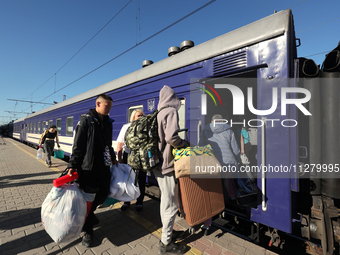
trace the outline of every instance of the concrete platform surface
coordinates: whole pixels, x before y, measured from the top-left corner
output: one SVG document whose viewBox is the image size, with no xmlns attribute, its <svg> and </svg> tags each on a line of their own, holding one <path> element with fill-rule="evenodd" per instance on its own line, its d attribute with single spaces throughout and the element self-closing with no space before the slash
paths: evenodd
<svg viewBox="0 0 340 255">
<path fill-rule="evenodd" d="M 45 198 L 53 186 L 52 182 L 66 167 L 67 163 L 59 159 L 52 159 L 53 165 L 49 169 L 42 160 L 36 159 L 36 149 L 9 138 L 5 138 L 6 145 L 0 144 L 0 255 L 33 254 L 67 254 L 74 255 L 83 254 L 90 255 L 94 254 L 109 255 L 158 254 L 158 245 L 161 234 L 161 223 L 159 213 L 159 201 L 146 196 L 144 203 L 144 209 L 140 214 L 136 214 L 134 202 L 125 213 L 120 211 L 121 203 L 117 203 L 112 207 L 98 208 L 95 213 L 100 222 L 95 228 L 95 239 L 92 247 L 86 248 L 82 246 L 80 238 L 70 243 L 64 244 L 56 244 L 46 232 L 41 222 L 41 206 Z M 181 242 L 187 245 L 187 254 L 226 255 L 240 254 L 245 255 L 267 255 L 276 253 L 216 228 L 212 228 L 211 234 L 205 237 L 199 229 L 195 234 L 189 235 Z M 175 230 L 185 230 L 189 227 L 183 218 L 177 217 L 175 225 Z"/>
</svg>

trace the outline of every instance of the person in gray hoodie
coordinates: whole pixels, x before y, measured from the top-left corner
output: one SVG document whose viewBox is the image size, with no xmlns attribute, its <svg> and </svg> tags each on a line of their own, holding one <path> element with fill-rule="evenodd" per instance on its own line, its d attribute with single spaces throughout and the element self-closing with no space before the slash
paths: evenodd
<svg viewBox="0 0 340 255">
<path fill-rule="evenodd" d="M 178 192 L 178 185 L 177 185 L 174 173 L 174 158 L 172 152 L 172 148 L 180 148 L 188 146 L 187 142 L 178 136 L 179 124 L 179 120 L 178 111 L 181 107 L 181 103 L 173 89 L 166 85 L 164 85 L 159 94 L 159 103 L 157 109 L 160 110 L 157 116 L 159 140 L 159 149 L 162 153 L 162 162 L 160 171 L 155 170 L 153 171 L 158 183 L 161 193 L 160 213 L 162 224 L 162 234 L 159 246 L 159 254 L 185 254 L 186 246 L 178 244 L 173 241 L 175 235 L 179 235 L 173 229 L 176 216 L 179 207 Z"/>
<path fill-rule="evenodd" d="M 222 115 L 216 113 L 212 118 L 211 123 L 205 126 L 201 134 L 199 142 L 199 146 L 210 144 L 213 150 L 215 156 L 219 161 L 222 166 L 238 167 L 238 160 L 240 156 L 240 150 L 235 137 L 234 133 L 231 128 L 228 124 L 224 123 Z"/>
</svg>

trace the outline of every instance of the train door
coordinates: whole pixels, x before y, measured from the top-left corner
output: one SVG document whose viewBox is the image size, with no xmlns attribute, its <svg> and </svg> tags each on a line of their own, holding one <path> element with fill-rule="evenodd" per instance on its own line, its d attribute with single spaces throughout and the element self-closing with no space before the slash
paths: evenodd
<svg viewBox="0 0 340 255">
<path fill-rule="evenodd" d="M 26 140 L 27 125 L 28 124 L 23 123 L 22 125 L 21 123 L 21 133 L 20 138 L 21 142 L 27 141 Z"/>
<path fill-rule="evenodd" d="M 214 96 L 207 96 L 207 111 L 204 119 L 205 125 L 211 125 L 213 116 L 217 114 L 221 115 L 223 123 L 228 124 L 232 132 L 237 143 L 238 148 L 247 158 L 249 162 L 241 162 L 239 157 L 233 152 L 227 152 L 234 155 L 226 156 L 222 156 L 223 160 L 234 157 L 238 163 L 237 169 L 247 169 L 246 174 L 230 171 L 229 176 L 232 175 L 237 197 L 229 195 L 228 188 L 231 193 L 230 187 L 224 186 L 224 194 L 226 206 L 226 210 L 233 208 L 236 202 L 238 209 L 247 210 L 247 207 L 257 207 L 258 202 L 257 198 L 256 185 L 257 176 L 256 167 L 258 165 L 257 158 L 257 151 L 258 145 L 257 140 L 258 130 L 261 123 L 256 115 L 249 110 L 247 98 L 251 97 L 251 101 L 254 108 L 257 109 L 257 71 L 252 71 L 226 78 L 219 78 L 209 79 L 202 81 L 205 90 Z M 253 191 L 251 188 L 246 192 L 241 191 L 238 181 L 242 177 L 248 178 L 252 181 Z M 235 96 L 235 90 L 244 95 L 244 100 Z M 249 92 L 250 88 L 253 91 L 251 96 Z M 220 162 L 226 164 L 230 162 Z M 230 143 L 226 146 L 232 146 Z M 215 91 L 211 91 L 212 87 Z M 243 109 L 242 112 L 238 110 Z M 213 98 L 215 95 L 215 101 Z"/>
<path fill-rule="evenodd" d="M 246 216 L 252 220 L 290 233 L 292 229 L 291 219 L 292 213 L 291 191 L 297 188 L 293 182 L 289 171 L 293 171 L 296 166 L 297 144 L 295 127 L 287 127 L 289 123 L 288 119 L 295 119 L 296 108 L 287 106 L 287 116 L 281 116 L 281 95 L 273 93 L 273 88 L 277 88 L 280 93 L 282 87 L 296 86 L 290 83 L 289 79 L 262 79 L 262 73 L 266 74 L 267 70 L 260 69 L 246 72 L 225 78 L 213 78 L 201 80 L 201 95 L 206 94 L 206 111 L 203 121 L 207 124 L 211 123 L 213 115 L 221 114 L 224 122 L 229 124 L 234 133 L 239 147 L 241 147 L 240 132 L 243 126 L 247 126 L 251 145 L 250 162 L 250 170 L 244 172 L 255 178 L 258 190 L 257 196 L 252 195 L 250 200 L 240 200 L 239 195 L 235 201 L 229 194 L 225 194 L 226 206 L 226 211 Z M 272 113 L 263 114 L 266 109 L 274 109 Z M 276 171 L 269 173 L 265 171 L 270 168 Z M 201 109 L 203 109 L 203 101 L 198 98 L 201 103 Z M 233 177 L 234 182 L 238 179 Z"/>
</svg>

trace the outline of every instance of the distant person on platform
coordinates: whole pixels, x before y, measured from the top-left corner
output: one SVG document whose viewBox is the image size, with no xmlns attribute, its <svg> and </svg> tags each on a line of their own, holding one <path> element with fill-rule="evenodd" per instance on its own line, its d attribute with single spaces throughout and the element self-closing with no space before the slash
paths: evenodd
<svg viewBox="0 0 340 255">
<path fill-rule="evenodd" d="M 53 153 L 54 148 L 55 144 L 54 140 L 56 139 L 57 145 L 59 149 L 60 147 L 58 135 L 58 132 L 56 131 L 56 127 L 55 125 L 51 125 L 48 131 L 48 132 L 45 133 L 41 140 L 39 144 L 39 148 L 43 147 L 42 146 L 42 142 L 44 141 L 44 148 L 46 152 L 46 165 L 49 167 L 53 166 L 52 165 L 51 156 Z"/>
</svg>

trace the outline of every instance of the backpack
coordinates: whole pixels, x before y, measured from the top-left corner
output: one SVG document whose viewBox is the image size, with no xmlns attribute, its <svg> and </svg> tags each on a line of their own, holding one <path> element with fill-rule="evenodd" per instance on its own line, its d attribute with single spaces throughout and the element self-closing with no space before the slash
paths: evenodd
<svg viewBox="0 0 340 255">
<path fill-rule="evenodd" d="M 164 107 L 159 110 L 156 110 L 151 114 L 143 116 L 132 122 L 126 132 L 125 137 L 125 143 L 130 152 L 127 163 L 135 170 L 141 170 L 147 172 L 159 168 L 160 163 L 162 154 L 159 150 L 158 145 L 159 139 L 158 130 L 157 115 Z"/>
<path fill-rule="evenodd" d="M 46 129 L 41 135 L 39 139 L 39 143 L 38 141 L 39 145 L 41 140 L 41 144 L 44 144 L 45 140 L 45 135 L 48 133 L 49 129 Z"/>
</svg>

